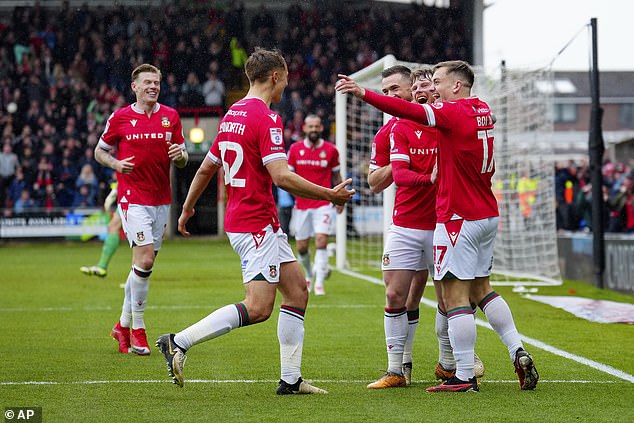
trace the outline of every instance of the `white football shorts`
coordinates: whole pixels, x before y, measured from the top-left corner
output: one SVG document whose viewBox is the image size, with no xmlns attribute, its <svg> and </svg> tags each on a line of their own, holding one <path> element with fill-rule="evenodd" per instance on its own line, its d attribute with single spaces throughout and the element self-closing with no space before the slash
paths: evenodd
<svg viewBox="0 0 634 423">
<path fill-rule="evenodd" d="M 317 233 L 330 235 L 334 235 L 336 216 L 336 208 L 332 205 L 327 205 L 316 208 L 300 210 L 295 207 L 293 211 L 294 230 L 295 240 L 305 240 L 311 238 Z"/>
<path fill-rule="evenodd" d="M 392 224 L 389 229 L 388 235 L 382 258 L 382 270 L 411 270 L 418 271 L 428 269 L 433 276 L 433 230 L 426 230 L 407 228 Z"/>
<path fill-rule="evenodd" d="M 460 280 L 469 280 L 479 277 L 486 277 L 490 275 L 493 261 L 494 242 L 497 232 L 499 217 L 493 217 L 474 221 L 458 219 L 443 223 L 437 223 L 433 240 L 434 252 L 435 280 L 442 280 L 448 271 Z"/>
<path fill-rule="evenodd" d="M 295 261 L 297 260 L 288 241 L 287 235 L 280 229 L 274 233 L 272 226 L 268 225 L 262 231 L 251 233 L 243 233 L 227 232 L 229 240 L 234 250 L 239 256 L 241 263 L 243 279 L 243 283 L 247 283 L 253 280 L 261 273 L 268 283 L 279 283 L 280 264 Z"/>
<path fill-rule="evenodd" d="M 127 208 L 122 208 L 121 204 L 118 204 L 118 212 L 122 221 L 122 227 L 129 243 L 130 247 L 134 245 L 141 246 L 152 244 L 154 245 L 154 251 L 159 251 L 162 245 L 163 237 L 169 217 L 170 206 L 169 204 L 157 206 L 146 206 L 134 204 L 127 205 Z"/>
</svg>

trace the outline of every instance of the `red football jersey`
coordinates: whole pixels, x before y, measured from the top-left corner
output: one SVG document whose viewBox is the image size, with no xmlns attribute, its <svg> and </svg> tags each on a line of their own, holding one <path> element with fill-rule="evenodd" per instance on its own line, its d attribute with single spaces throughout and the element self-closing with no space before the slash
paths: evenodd
<svg viewBox="0 0 634 423">
<path fill-rule="evenodd" d="M 493 155 L 493 122 L 488 104 L 475 97 L 460 99 L 455 101 L 418 105 L 396 98 L 377 94 L 367 89 L 363 100 L 389 114 L 412 120 L 438 129 L 438 173 L 437 218 L 439 223 L 447 223 L 455 214 L 467 220 L 478 220 L 499 215 L 496 199 L 492 191 L 491 179 L 495 171 L 495 165 Z"/>
<path fill-rule="evenodd" d="M 332 188 L 332 180 L 333 172 L 338 172 L 340 168 L 338 149 L 331 143 L 320 139 L 314 147 L 307 139 L 291 144 L 288 154 L 288 160 L 289 168 L 296 173 L 311 182 L 324 187 Z M 295 207 L 302 210 L 316 208 L 332 203 L 324 200 L 308 199 L 300 197 L 296 197 L 296 202 Z"/>
<path fill-rule="evenodd" d="M 409 120 L 401 120 L 393 126 L 390 134 L 392 147 L 390 158 L 391 162 L 402 161 L 408 164 L 409 168 L 404 170 L 426 175 L 431 174 L 436 163 L 437 151 L 436 130 Z M 402 227 L 425 230 L 433 230 L 436 225 L 436 185 L 399 186 L 397 184 L 393 214 L 393 223 Z M 398 171 L 393 167 L 393 174 Z"/>
<path fill-rule="evenodd" d="M 497 202 L 492 190 L 491 179 L 495 171 L 493 123 L 489 105 L 475 97 L 471 97 L 450 102 L 434 103 L 430 105 L 424 105 L 430 125 L 438 129 L 439 163 L 437 209 L 438 221 L 444 223 L 450 220 L 456 214 L 467 220 L 479 220 L 499 215 Z"/>
<path fill-rule="evenodd" d="M 392 117 L 388 122 L 379 129 L 373 140 L 370 161 L 369 170 L 375 170 L 390 164 L 390 150 L 391 148 L 389 135 L 394 124 L 398 122 L 398 118 Z"/>
<path fill-rule="evenodd" d="M 287 160 L 283 136 L 283 126 L 281 117 L 270 109 L 260 98 L 248 97 L 233 104 L 220 122 L 217 136 L 206 157 L 214 163 L 224 167 L 224 180 L 228 195 L 228 201 L 224 223 L 225 231 L 243 233 L 260 231 L 271 223 L 276 230 L 280 227 L 272 190 L 272 179 L 265 166 L 274 160 Z"/>
<path fill-rule="evenodd" d="M 109 118 L 99 142 L 99 146 L 107 150 L 117 147 L 116 157 L 120 160 L 133 156 L 134 169 L 130 174 L 117 173 L 118 187 L 118 203 L 123 204 L 135 204 L 153 206 L 168 204 L 172 202 L 169 173 L 171 160 L 169 159 L 167 142 L 184 146 L 184 139 L 181 121 L 177 112 L 172 108 L 157 103 L 150 117 L 144 111 L 133 104 L 117 110 Z"/>
</svg>

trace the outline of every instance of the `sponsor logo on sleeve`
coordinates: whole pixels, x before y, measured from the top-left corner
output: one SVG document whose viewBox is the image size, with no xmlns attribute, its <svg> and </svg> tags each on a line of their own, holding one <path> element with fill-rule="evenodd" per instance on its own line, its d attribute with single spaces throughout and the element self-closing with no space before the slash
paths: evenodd
<svg viewBox="0 0 634 423">
<path fill-rule="evenodd" d="M 283 143 L 283 136 L 281 128 L 270 128 L 270 132 L 271 142 L 275 145 L 282 145 Z"/>
</svg>

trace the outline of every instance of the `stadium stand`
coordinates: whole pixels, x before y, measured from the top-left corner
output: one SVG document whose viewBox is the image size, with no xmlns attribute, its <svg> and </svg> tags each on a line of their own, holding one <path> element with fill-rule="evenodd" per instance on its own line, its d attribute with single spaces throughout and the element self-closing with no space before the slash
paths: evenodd
<svg viewBox="0 0 634 423">
<path fill-rule="evenodd" d="M 326 136 L 334 137 L 334 84 L 338 72 L 352 73 L 377 57 L 390 53 L 404 59 L 432 62 L 442 59 L 470 58 L 470 40 L 466 40 L 461 8 L 440 8 L 412 5 L 359 4 L 355 7 L 320 8 L 306 3 L 290 3 L 281 17 L 277 10 L 273 14 L 265 5 L 254 11 L 246 11 L 243 2 L 233 2 L 226 8 L 175 5 L 169 2 L 161 6 L 91 6 L 71 7 L 67 1 L 60 7 L 44 7 L 37 1 L 34 5 L 0 9 L 0 125 L 2 146 L 0 156 L 0 207 L 6 217 L 33 208 L 46 209 L 103 203 L 112 176 L 110 170 L 96 165 L 92 152 L 110 112 L 130 102 L 129 74 L 139 63 L 150 62 L 161 68 L 164 74 L 160 101 L 174 107 L 185 108 L 204 105 L 203 84 L 209 79 L 220 80 L 227 90 L 219 95 L 229 104 L 244 94 L 246 87 L 242 69 L 244 57 L 254 46 L 277 47 L 285 54 L 289 67 L 289 87 L 277 110 L 285 120 L 288 138 L 301 136 L 293 127 L 293 120 L 316 112 L 325 123 Z M 86 184 L 78 177 L 86 164 L 92 167 L 97 186 L 92 179 Z M 444 21 L 443 32 L 433 29 L 423 32 L 423 22 Z"/>
</svg>

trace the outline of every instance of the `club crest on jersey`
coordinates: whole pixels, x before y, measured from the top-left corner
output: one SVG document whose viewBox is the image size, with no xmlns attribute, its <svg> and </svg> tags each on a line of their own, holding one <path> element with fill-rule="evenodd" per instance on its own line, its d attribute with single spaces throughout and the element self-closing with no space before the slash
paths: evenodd
<svg viewBox="0 0 634 423">
<path fill-rule="evenodd" d="M 319 155 L 320 159 L 324 159 L 326 158 L 326 154 L 325 151 L 321 151 Z"/>
<path fill-rule="evenodd" d="M 436 102 L 431 104 L 431 107 L 434 107 L 436 109 L 441 109 L 443 107 L 443 103 L 441 102 Z"/>
<path fill-rule="evenodd" d="M 274 145 L 278 145 L 278 146 L 283 144 L 283 137 L 281 128 L 270 128 L 270 133 L 271 141 Z"/>
<path fill-rule="evenodd" d="M 382 262 L 384 266 L 389 266 L 390 264 L 390 258 L 388 253 L 387 253 L 383 255 Z"/>
<path fill-rule="evenodd" d="M 164 116 L 161 119 L 161 125 L 166 128 L 170 127 L 171 125 L 171 124 L 168 118 Z"/>
<path fill-rule="evenodd" d="M 276 278 L 278 274 L 277 270 L 277 266 L 275 265 L 269 265 L 269 274 L 271 278 Z"/>
<path fill-rule="evenodd" d="M 130 120 L 131 125 L 134 127 L 135 127 L 138 121 L 137 119 L 132 119 L 134 120 Z"/>
<path fill-rule="evenodd" d="M 136 237 L 138 242 L 142 242 L 145 241 L 145 236 L 143 232 L 137 232 Z"/>
</svg>

